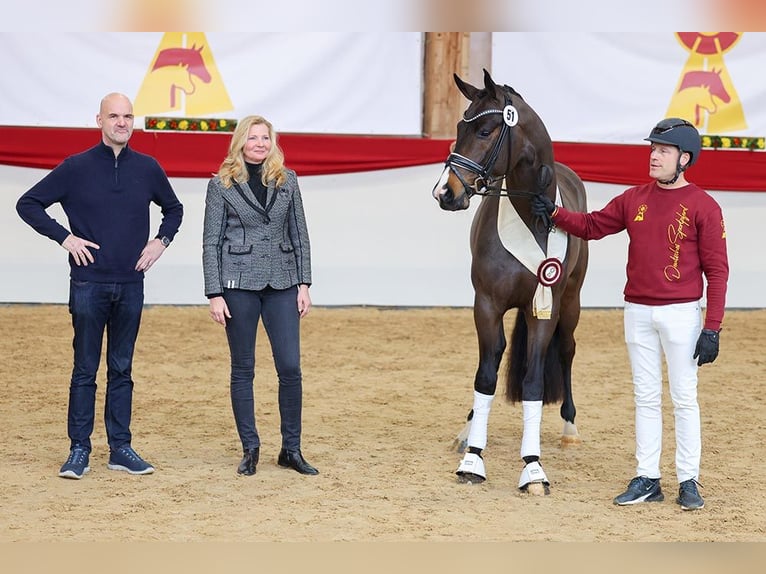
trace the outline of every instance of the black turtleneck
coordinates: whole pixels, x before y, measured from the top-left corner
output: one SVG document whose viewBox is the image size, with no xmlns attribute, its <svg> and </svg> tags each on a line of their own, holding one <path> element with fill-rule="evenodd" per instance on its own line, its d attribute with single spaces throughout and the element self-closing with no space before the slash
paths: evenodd
<svg viewBox="0 0 766 574">
<path fill-rule="evenodd" d="M 261 178 L 262 170 L 262 164 L 254 164 L 245 162 L 249 176 L 248 184 L 253 192 L 257 201 L 263 206 L 265 207 L 266 204 L 267 190 L 266 186 L 262 182 Z"/>
</svg>

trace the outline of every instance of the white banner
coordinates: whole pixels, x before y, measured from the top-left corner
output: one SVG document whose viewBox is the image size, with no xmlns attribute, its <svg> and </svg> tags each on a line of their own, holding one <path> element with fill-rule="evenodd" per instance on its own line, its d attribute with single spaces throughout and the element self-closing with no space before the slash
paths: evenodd
<svg viewBox="0 0 766 574">
<path fill-rule="evenodd" d="M 423 33 L 241 33 L 45 33 L 0 33 L 0 63 L 5 75 L 0 100 L 0 125 L 63 127 L 94 127 L 99 98 L 111 91 L 124 92 L 134 100 L 139 127 L 145 116 L 236 118 L 253 113 L 265 115 L 280 132 L 397 135 L 421 135 Z M 495 81 L 513 86 L 538 111 L 555 141 L 641 144 L 655 122 L 667 116 L 680 116 L 694 122 L 703 134 L 766 137 L 766 76 L 761 72 L 766 59 L 766 33 L 698 33 L 494 32 L 491 67 Z"/>
<path fill-rule="evenodd" d="M 590 32 L 555 33 L 497 32 L 493 34 L 492 75 L 496 83 L 509 85 L 516 89 L 541 117 L 554 141 L 640 144 L 657 122 L 664 117 L 682 117 L 694 123 L 702 134 L 763 137 L 766 133 L 766 33 L 754 32 L 737 33 L 717 32 L 596 33 Z"/>
<path fill-rule="evenodd" d="M 252 113 L 266 116 L 280 132 L 403 135 L 420 135 L 422 130 L 422 33 L 369 33 L 199 33 L 31 33 L 0 33 L 0 67 L 5 75 L 0 100 L 0 125 L 63 127 L 94 127 L 100 98 L 111 91 L 123 92 L 134 100 L 137 126 L 143 126 L 143 116 L 238 118 Z"/>
</svg>

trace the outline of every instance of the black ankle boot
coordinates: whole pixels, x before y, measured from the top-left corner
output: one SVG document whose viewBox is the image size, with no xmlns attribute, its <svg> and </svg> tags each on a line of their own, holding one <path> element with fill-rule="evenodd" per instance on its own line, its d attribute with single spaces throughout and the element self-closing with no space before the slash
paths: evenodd
<svg viewBox="0 0 766 574">
<path fill-rule="evenodd" d="M 320 474 L 318 470 L 307 462 L 303 456 L 300 450 L 287 450 L 283 448 L 280 452 L 278 458 L 278 466 L 286 468 L 291 468 L 304 475 L 313 475 Z"/>
<path fill-rule="evenodd" d="M 259 449 L 257 446 L 256 448 L 245 450 L 243 458 L 237 469 L 237 474 L 248 475 L 254 475 L 256 472 L 256 468 L 259 458 Z"/>
</svg>

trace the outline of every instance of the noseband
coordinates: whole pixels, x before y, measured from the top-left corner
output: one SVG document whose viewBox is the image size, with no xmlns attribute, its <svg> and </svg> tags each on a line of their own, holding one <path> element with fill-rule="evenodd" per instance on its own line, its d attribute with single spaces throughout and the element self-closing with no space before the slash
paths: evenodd
<svg viewBox="0 0 766 574">
<path fill-rule="evenodd" d="M 462 121 L 469 123 L 489 114 L 500 114 L 504 117 L 500 133 L 484 163 L 480 164 L 469 158 L 457 153 L 450 153 L 444 165 L 461 181 L 469 197 L 473 195 L 489 196 L 493 195 L 504 196 L 530 197 L 536 193 L 523 190 L 511 190 L 503 188 L 502 181 L 505 175 L 494 178 L 490 175 L 507 138 L 510 151 L 512 142 L 512 128 L 518 124 L 518 112 L 512 104 L 510 96 L 506 91 L 504 99 L 504 109 L 487 109 L 469 118 L 463 117 Z M 458 168 L 476 174 L 473 185 L 469 185 L 460 174 Z"/>
</svg>

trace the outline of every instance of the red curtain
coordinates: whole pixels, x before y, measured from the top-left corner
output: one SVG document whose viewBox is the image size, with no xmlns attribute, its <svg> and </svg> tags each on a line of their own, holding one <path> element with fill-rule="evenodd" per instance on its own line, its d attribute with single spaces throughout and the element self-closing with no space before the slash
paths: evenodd
<svg viewBox="0 0 766 574">
<path fill-rule="evenodd" d="M 325 135 L 284 133 L 280 135 L 279 142 L 286 155 L 286 163 L 300 175 L 335 174 L 444 163 L 452 140 L 415 137 Z M 191 177 L 206 178 L 216 171 L 228 149 L 230 133 L 214 133 L 146 132 L 136 129 L 131 140 L 131 147 L 156 157 L 170 177 Z M 66 157 L 94 145 L 101 136 L 97 128 L 47 128 L 0 126 L 0 164 L 50 169 Z M 633 185 L 648 180 L 648 146 L 554 142 L 556 160 L 567 164 L 585 181 Z M 766 153 L 753 150 L 703 150 L 700 161 L 691 169 L 689 179 L 707 190 L 766 191 Z"/>
<path fill-rule="evenodd" d="M 280 134 L 279 143 L 285 153 L 287 165 L 301 175 L 314 175 L 376 170 L 444 162 L 448 153 L 450 141 L 415 137 L 355 136 L 297 134 Z M 197 177 L 206 178 L 216 171 L 227 152 L 231 133 L 217 133 L 147 132 L 136 129 L 129 144 L 135 149 L 155 156 L 170 177 Z M 0 164 L 50 169 L 66 157 L 90 147 L 100 140 L 100 129 L 13 127 L 0 127 Z"/>
<path fill-rule="evenodd" d="M 649 145 L 619 145 L 554 142 L 554 151 L 556 160 L 569 166 L 585 181 L 632 185 L 648 180 Z M 707 190 L 742 191 L 766 191 L 766 154 L 762 151 L 711 149 L 704 149 L 699 159 L 690 170 L 687 179 Z"/>
</svg>

